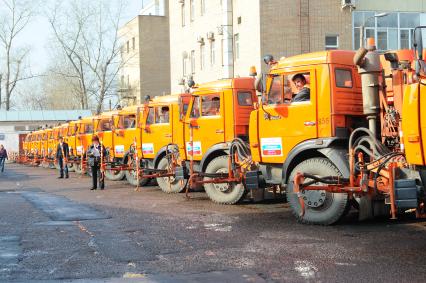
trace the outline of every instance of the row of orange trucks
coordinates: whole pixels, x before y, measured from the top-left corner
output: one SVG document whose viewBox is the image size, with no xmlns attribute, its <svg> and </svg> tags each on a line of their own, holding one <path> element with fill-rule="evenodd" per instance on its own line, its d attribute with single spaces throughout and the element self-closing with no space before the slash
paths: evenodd
<svg viewBox="0 0 426 283">
<path fill-rule="evenodd" d="M 383 214 L 395 219 L 402 214 L 412 214 L 419 218 L 425 216 L 426 150 L 426 80 L 426 67 L 421 39 L 412 50 L 402 50 L 380 54 L 376 50 L 373 40 L 369 39 L 367 46 L 355 51 L 333 50 L 293 56 L 275 61 L 272 56 L 265 56 L 265 62 L 270 68 L 259 76 L 252 67 L 249 77 L 229 79 L 194 85 L 185 93 L 145 99 L 145 103 L 70 122 L 54 128 L 35 131 L 27 136 L 21 161 L 54 167 L 57 138 L 62 135 L 70 146 L 70 157 L 67 163 L 74 172 L 83 173 L 88 171 L 86 154 L 93 135 L 98 135 L 108 153 L 102 167 L 109 180 L 125 179 L 134 186 L 143 186 L 154 178 L 165 193 L 189 192 L 197 188 L 203 188 L 211 200 L 220 204 L 234 204 L 247 199 L 256 201 L 268 198 L 286 198 L 297 221 L 308 224 L 330 225 L 337 222 L 351 210 L 357 210 L 360 220 Z M 291 101 L 297 88 L 292 79 L 296 75 L 304 77 L 310 93 L 306 101 Z"/>
</svg>

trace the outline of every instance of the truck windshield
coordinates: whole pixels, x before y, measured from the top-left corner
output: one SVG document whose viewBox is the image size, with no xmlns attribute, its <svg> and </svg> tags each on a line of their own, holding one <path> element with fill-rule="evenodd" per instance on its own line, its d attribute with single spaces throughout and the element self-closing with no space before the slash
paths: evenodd
<svg viewBox="0 0 426 283">
<path fill-rule="evenodd" d="M 283 78 L 281 75 L 277 75 L 272 78 L 272 81 L 269 90 L 267 98 L 267 104 L 281 104 L 283 101 Z"/>
</svg>

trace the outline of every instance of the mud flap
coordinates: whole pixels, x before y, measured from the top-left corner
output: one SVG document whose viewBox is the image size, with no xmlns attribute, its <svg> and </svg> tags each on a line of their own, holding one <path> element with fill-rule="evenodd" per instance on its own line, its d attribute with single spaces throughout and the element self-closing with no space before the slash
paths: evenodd
<svg viewBox="0 0 426 283">
<path fill-rule="evenodd" d="M 364 196 L 355 198 L 359 205 L 359 213 L 358 217 L 359 221 L 361 221 L 371 219 L 374 217 L 373 205 L 373 201 L 367 196 Z"/>
</svg>

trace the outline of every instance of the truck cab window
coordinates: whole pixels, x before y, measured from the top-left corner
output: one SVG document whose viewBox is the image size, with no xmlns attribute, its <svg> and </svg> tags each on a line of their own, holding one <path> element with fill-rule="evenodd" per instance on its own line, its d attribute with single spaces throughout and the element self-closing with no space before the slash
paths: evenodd
<svg viewBox="0 0 426 283">
<path fill-rule="evenodd" d="M 155 122 L 156 124 L 163 123 L 169 123 L 169 106 L 161 106 L 156 108 L 156 117 Z"/>
<path fill-rule="evenodd" d="M 215 116 L 220 115 L 220 97 L 217 93 L 216 95 L 211 95 L 203 96 L 202 99 L 202 116 Z"/>
<path fill-rule="evenodd" d="M 305 102 L 310 101 L 310 72 L 297 72 L 299 73 L 290 74 L 286 76 L 285 80 L 287 84 L 285 88 L 285 100 L 294 103 Z"/>
<path fill-rule="evenodd" d="M 155 110 L 155 109 L 151 107 L 150 107 L 148 111 L 148 115 L 146 120 L 146 124 L 149 125 L 153 124 L 154 123 L 155 113 L 154 114 Z"/>
<path fill-rule="evenodd" d="M 133 128 L 135 128 L 136 120 L 135 116 L 124 116 L 123 119 L 123 125 L 124 129 Z"/>
<path fill-rule="evenodd" d="M 102 131 L 111 131 L 111 122 L 110 124 L 109 120 L 101 120 L 99 130 Z"/>
<path fill-rule="evenodd" d="M 196 118 L 200 117 L 200 97 L 194 97 L 193 105 L 192 108 L 190 117 L 192 118 Z"/>
<path fill-rule="evenodd" d="M 238 92 L 237 97 L 239 106 L 251 106 L 253 105 L 252 94 L 251 92 Z"/>
<path fill-rule="evenodd" d="M 343 88 L 353 88 L 352 73 L 350 69 L 337 69 L 336 67 L 335 71 L 335 75 L 336 87 Z"/>
<path fill-rule="evenodd" d="M 86 124 L 85 129 L 86 133 L 93 133 L 93 125 L 89 124 Z"/>
</svg>

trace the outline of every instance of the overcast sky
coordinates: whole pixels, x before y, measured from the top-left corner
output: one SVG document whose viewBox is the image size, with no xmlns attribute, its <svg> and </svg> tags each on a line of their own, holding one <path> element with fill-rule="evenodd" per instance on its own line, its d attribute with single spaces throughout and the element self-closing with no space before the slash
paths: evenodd
<svg viewBox="0 0 426 283">
<path fill-rule="evenodd" d="M 30 61 L 32 67 L 33 73 L 39 73 L 43 71 L 46 64 L 48 60 L 48 50 L 45 48 L 47 40 L 51 32 L 50 28 L 46 19 L 41 16 L 38 16 L 32 20 L 32 21 L 19 38 L 20 43 L 28 44 L 31 48 Z M 153 0 L 127 0 L 129 5 L 125 5 L 125 12 L 123 15 L 123 23 L 124 23 L 136 16 L 142 8 L 144 2 L 146 3 Z M 105 0 L 108 1 L 118 1 L 116 0 Z M 66 1 L 73 1 L 71 0 L 63 0 Z"/>
</svg>

